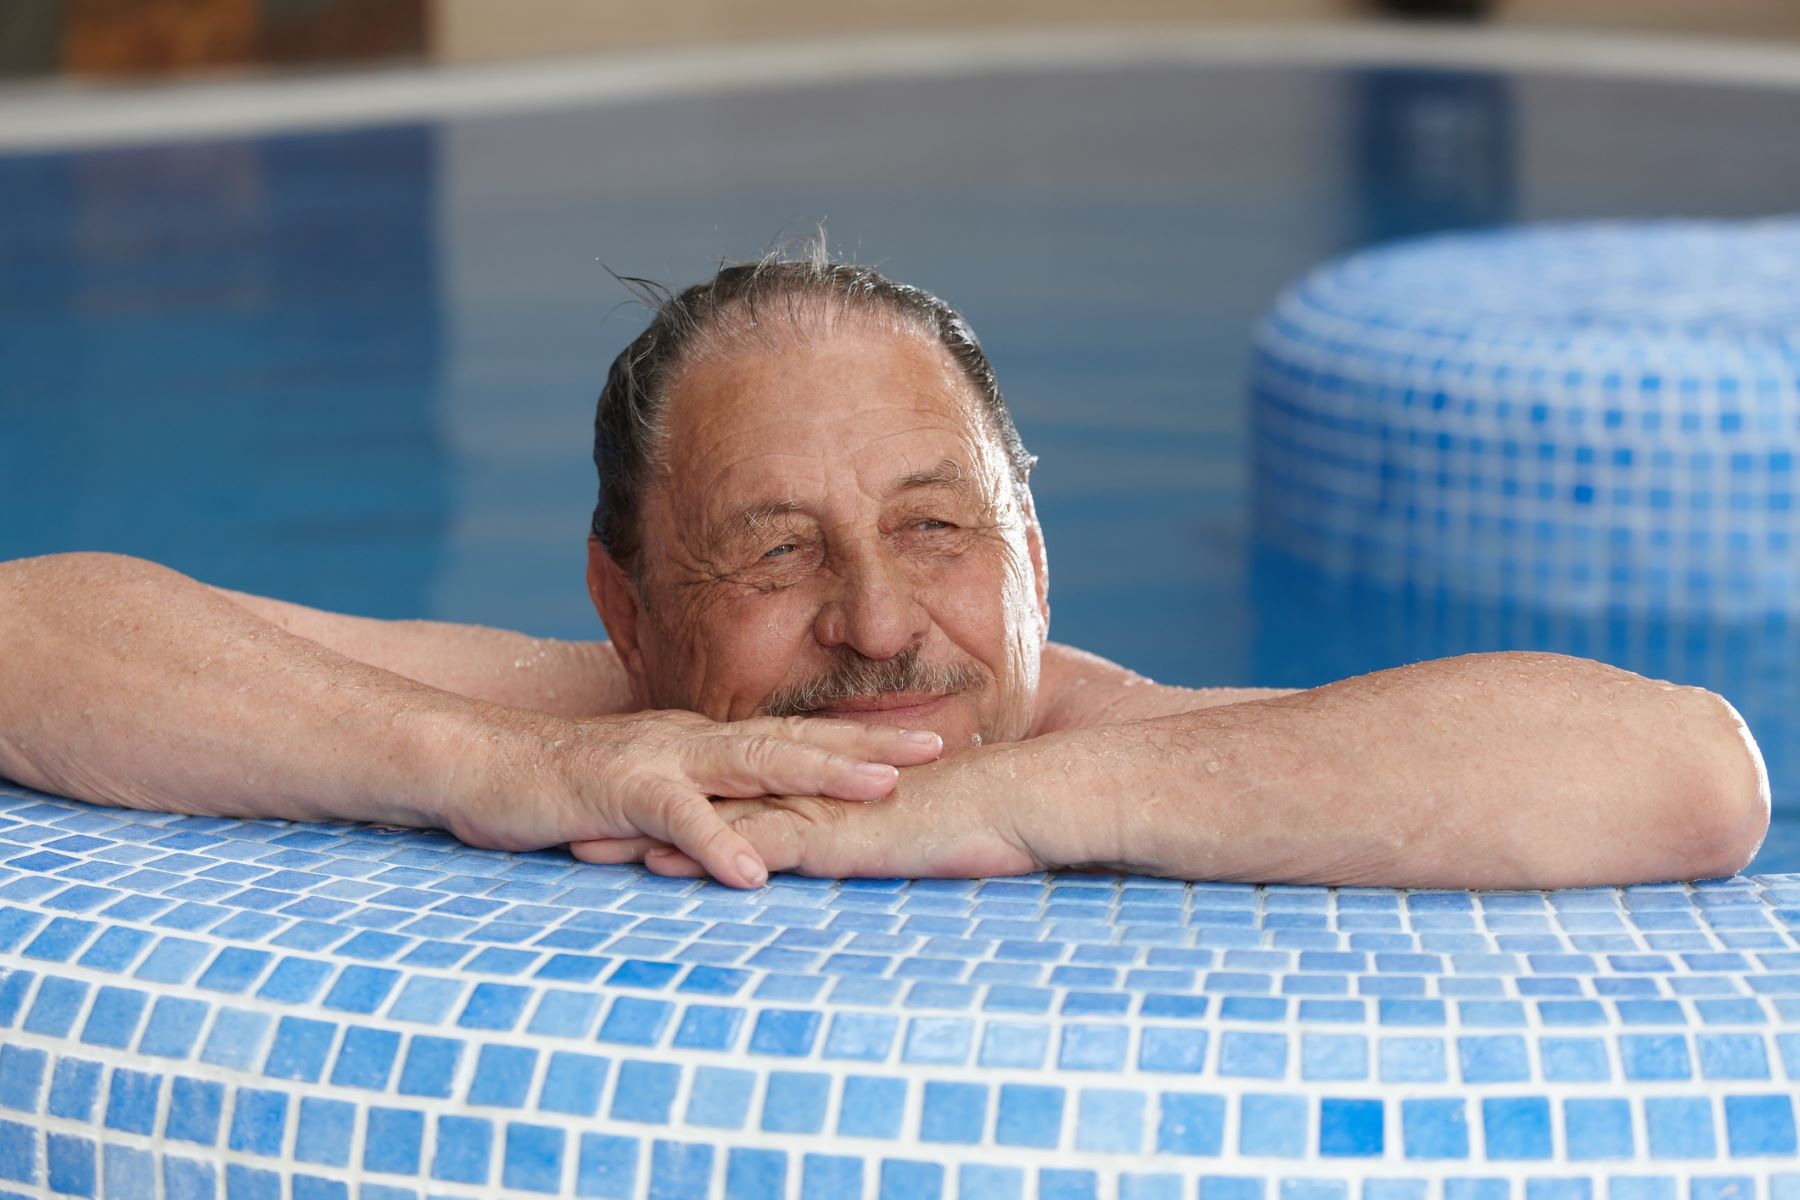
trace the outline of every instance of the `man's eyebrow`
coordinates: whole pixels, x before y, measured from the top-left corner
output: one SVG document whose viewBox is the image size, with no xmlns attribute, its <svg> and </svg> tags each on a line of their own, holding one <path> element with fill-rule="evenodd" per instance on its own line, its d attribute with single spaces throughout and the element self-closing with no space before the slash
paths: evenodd
<svg viewBox="0 0 1800 1200">
<path fill-rule="evenodd" d="M 892 489 L 896 493 L 914 489 L 936 486 L 947 486 L 964 487 L 970 484 L 969 472 L 955 459 L 945 458 L 925 469 L 908 473 L 897 480 Z"/>
<path fill-rule="evenodd" d="M 775 517 L 801 511 L 803 506 L 797 499 L 785 498 L 757 502 L 739 506 L 730 510 L 714 528 L 714 543 L 727 537 L 743 534 L 755 535 L 764 523 Z"/>
</svg>

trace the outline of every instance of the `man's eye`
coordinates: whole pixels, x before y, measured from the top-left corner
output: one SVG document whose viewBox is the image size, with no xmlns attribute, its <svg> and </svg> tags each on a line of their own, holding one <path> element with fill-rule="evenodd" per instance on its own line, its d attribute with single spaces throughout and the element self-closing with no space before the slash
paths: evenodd
<svg viewBox="0 0 1800 1200">
<path fill-rule="evenodd" d="M 923 531 L 936 531 L 950 528 L 949 522 L 933 519 L 923 519 L 914 523 L 914 528 Z"/>
<path fill-rule="evenodd" d="M 782 557 L 795 551 L 797 547 L 791 543 L 785 543 L 774 547 L 763 554 L 762 559 L 772 559 Z"/>
</svg>

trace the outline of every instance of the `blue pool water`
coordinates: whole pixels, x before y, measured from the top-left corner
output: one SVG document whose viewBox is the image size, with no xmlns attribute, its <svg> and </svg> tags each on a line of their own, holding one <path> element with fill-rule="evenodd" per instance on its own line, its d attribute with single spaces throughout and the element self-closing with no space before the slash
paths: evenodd
<svg viewBox="0 0 1800 1200">
<path fill-rule="evenodd" d="M 683 282 L 824 218 L 838 249 L 938 291 L 968 314 L 989 348 L 1040 467 L 1035 486 L 1053 563 L 1054 634 L 1174 683 L 1299 685 L 1433 655 L 1517 646 L 1572 651 L 1723 691 L 1746 713 L 1769 755 L 1779 820 L 1753 871 L 1800 871 L 1800 637 L 1785 626 L 1610 622 L 1328 581 L 1256 545 L 1250 499 L 1245 388 L 1249 328 L 1282 284 L 1328 255 L 1401 235 L 1521 221 L 1631 215 L 1755 216 L 1794 208 L 1800 189 L 1800 91 L 1444 72 L 1234 66 L 1100 70 L 804 87 L 354 131 L 0 158 L 0 557 L 84 548 L 140 554 L 219 584 L 360 613 L 489 622 L 567 638 L 599 635 L 581 584 L 592 397 L 612 356 L 642 321 L 604 269 Z"/>
</svg>

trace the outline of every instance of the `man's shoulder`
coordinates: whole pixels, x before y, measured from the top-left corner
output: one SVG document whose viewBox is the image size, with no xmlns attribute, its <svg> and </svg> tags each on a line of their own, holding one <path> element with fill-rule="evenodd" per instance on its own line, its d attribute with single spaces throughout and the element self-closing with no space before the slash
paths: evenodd
<svg viewBox="0 0 1800 1200">
<path fill-rule="evenodd" d="M 1160 683 L 1107 658 L 1069 645 L 1050 643 L 1043 652 L 1037 708 L 1030 736 L 1098 725 L 1153 718 L 1235 703 L 1267 699 L 1285 694 L 1287 689 L 1214 687 L 1196 689 Z"/>
</svg>

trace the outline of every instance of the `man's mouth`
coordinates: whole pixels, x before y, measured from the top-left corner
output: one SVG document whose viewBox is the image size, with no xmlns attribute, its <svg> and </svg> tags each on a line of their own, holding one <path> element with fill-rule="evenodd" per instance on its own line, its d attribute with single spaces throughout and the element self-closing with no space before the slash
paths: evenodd
<svg viewBox="0 0 1800 1200">
<path fill-rule="evenodd" d="M 956 692 L 895 692 L 842 699 L 813 710 L 811 715 L 824 718 L 894 720 L 922 716 L 934 712 Z"/>
</svg>

